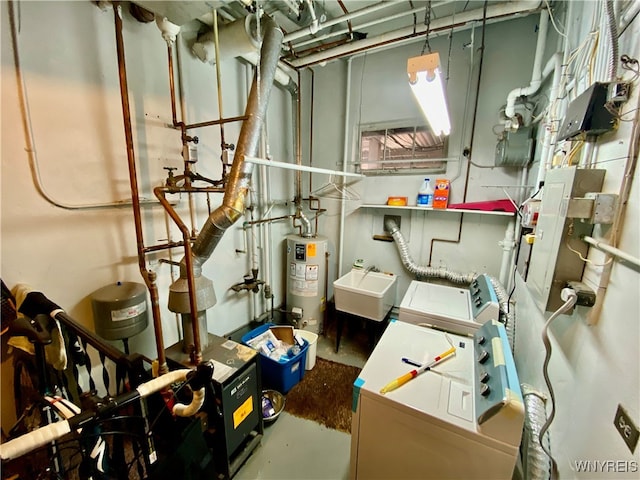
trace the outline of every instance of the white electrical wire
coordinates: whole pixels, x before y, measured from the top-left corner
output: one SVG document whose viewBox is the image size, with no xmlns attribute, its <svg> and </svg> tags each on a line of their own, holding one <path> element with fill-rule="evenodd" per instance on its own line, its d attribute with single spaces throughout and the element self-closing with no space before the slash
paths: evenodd
<svg viewBox="0 0 640 480">
<path fill-rule="evenodd" d="M 560 36 L 564 37 L 568 36 L 565 33 L 560 31 L 555 21 L 550 4 L 549 4 L 548 0 L 544 0 L 545 5 L 546 4 L 549 15 L 549 17 L 553 26 L 556 31 Z"/>
<path fill-rule="evenodd" d="M 558 478 L 558 473 L 557 464 L 549 449 L 544 444 L 543 439 L 555 416 L 555 397 L 552 385 L 549 377 L 548 368 L 549 362 L 551 357 L 552 349 L 548 333 L 548 330 L 552 322 L 560 315 L 566 312 L 576 304 L 577 298 L 576 292 L 570 288 L 564 288 L 561 293 L 561 298 L 566 302 L 554 312 L 551 315 L 545 324 L 542 331 L 542 340 L 545 347 L 546 354 L 543 366 L 543 374 L 547 388 L 549 392 L 551 403 L 551 410 L 548 418 L 539 433 L 539 444 L 551 461 L 552 465 L 552 469 L 550 477 L 553 480 Z"/>
</svg>

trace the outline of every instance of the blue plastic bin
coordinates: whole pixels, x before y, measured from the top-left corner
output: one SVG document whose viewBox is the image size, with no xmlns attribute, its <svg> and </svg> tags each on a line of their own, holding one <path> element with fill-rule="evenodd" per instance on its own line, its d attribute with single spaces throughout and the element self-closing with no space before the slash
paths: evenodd
<svg viewBox="0 0 640 480">
<path fill-rule="evenodd" d="M 262 373 L 262 378 L 263 388 L 268 388 L 273 389 L 285 394 L 293 387 L 304 377 L 305 371 L 306 354 L 309 345 L 307 341 L 303 339 L 304 343 L 300 353 L 286 360 L 281 359 L 277 361 L 272 359 L 260 352 L 260 361 Z M 248 342 L 252 339 L 268 330 L 272 326 L 276 325 L 272 323 L 267 323 L 257 328 L 242 336 L 242 343 L 248 346 Z"/>
</svg>

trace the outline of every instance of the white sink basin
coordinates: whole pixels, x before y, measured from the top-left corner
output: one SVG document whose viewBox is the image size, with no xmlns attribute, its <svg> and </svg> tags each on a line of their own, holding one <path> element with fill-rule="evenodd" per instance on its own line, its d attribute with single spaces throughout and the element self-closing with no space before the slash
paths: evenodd
<svg viewBox="0 0 640 480">
<path fill-rule="evenodd" d="M 363 270 L 354 269 L 333 282 L 335 305 L 337 310 L 352 314 L 376 321 L 382 321 L 393 306 L 396 295 L 396 286 L 397 276 L 393 274 L 374 272 Z"/>
</svg>

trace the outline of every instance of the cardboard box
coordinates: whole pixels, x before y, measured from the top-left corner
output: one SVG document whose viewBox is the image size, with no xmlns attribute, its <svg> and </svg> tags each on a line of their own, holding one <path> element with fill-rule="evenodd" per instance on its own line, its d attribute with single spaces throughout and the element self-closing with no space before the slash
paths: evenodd
<svg viewBox="0 0 640 480">
<path fill-rule="evenodd" d="M 433 208 L 446 209 L 448 205 L 449 196 L 450 190 L 450 181 L 447 179 L 436 179 L 436 182 L 434 191 Z"/>
</svg>

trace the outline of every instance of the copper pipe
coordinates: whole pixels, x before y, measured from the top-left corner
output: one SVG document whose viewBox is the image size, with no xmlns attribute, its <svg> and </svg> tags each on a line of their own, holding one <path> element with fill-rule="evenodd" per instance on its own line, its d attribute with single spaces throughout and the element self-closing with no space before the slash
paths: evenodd
<svg viewBox="0 0 640 480">
<path fill-rule="evenodd" d="M 214 120 L 197 123 L 184 125 L 184 129 L 186 130 L 190 129 L 203 127 L 208 126 L 218 125 L 231 122 L 243 121 L 249 118 L 245 115 L 242 116 L 232 117 L 224 119 Z"/>
<path fill-rule="evenodd" d="M 144 247 L 144 252 L 147 253 L 164 250 L 183 246 L 183 242 L 170 242 L 166 244 L 161 244 L 152 246 Z"/>
<path fill-rule="evenodd" d="M 341 0 L 337 0 L 340 7 L 345 15 L 348 15 L 349 13 L 343 2 Z M 353 35 L 352 26 L 351 20 L 348 20 L 347 23 L 349 32 L 349 36 L 351 39 Z"/>
<path fill-rule="evenodd" d="M 347 37 L 346 38 L 323 44 L 300 51 L 295 54 L 295 58 L 302 58 L 308 55 L 321 51 L 336 47 L 345 44 L 349 43 L 353 40 Z"/>
<path fill-rule="evenodd" d="M 217 10 L 213 8 L 213 21 L 214 43 L 216 59 L 215 68 L 216 66 L 217 93 L 218 101 L 219 117 L 223 118 L 222 88 L 221 81 L 220 60 L 217 14 Z M 226 145 L 224 131 L 224 125 L 222 122 L 220 125 L 221 149 L 225 151 Z M 226 165 L 223 161 L 222 170 L 222 178 L 225 178 L 226 174 Z"/>
<path fill-rule="evenodd" d="M 122 20 L 119 14 L 119 2 L 114 2 L 113 7 L 114 11 L 116 44 L 124 128 L 126 142 L 130 184 L 137 244 L 139 270 L 150 293 L 158 359 L 159 369 L 160 374 L 168 371 L 165 355 L 158 290 L 155 283 L 156 275 L 153 271 L 147 270 L 144 252 L 144 245 L 138 185 L 133 141 L 131 117 L 129 100 L 124 47 L 122 31 Z"/>
<path fill-rule="evenodd" d="M 458 234 L 456 239 L 452 239 L 432 238 L 430 244 L 428 267 L 432 267 L 432 260 L 434 245 L 435 242 L 446 243 L 458 244 L 460 243 L 463 225 L 464 212 L 461 212 L 459 220 L 459 225 Z"/>
<path fill-rule="evenodd" d="M 323 63 L 327 63 L 345 56 L 353 56 L 359 53 L 398 43 L 418 37 L 423 37 L 425 33 L 421 33 L 409 34 L 389 40 L 383 41 L 370 45 L 355 49 L 346 53 L 338 54 L 303 65 L 304 67 L 308 67 Z M 469 22 L 459 22 L 457 23 L 440 28 L 435 28 L 430 31 L 430 36 L 438 32 L 455 29 L 455 28 L 464 26 Z M 300 68 L 303 66 L 296 67 L 288 63 L 287 64 L 293 68 Z M 496 16 L 491 19 L 494 20 L 502 17 L 500 16 Z M 309 52 L 311 48 L 302 52 L 301 53 Z M 343 42 L 344 43 L 352 43 L 350 42 Z"/>
<path fill-rule="evenodd" d="M 169 186 L 166 187 L 166 192 L 171 194 L 180 193 L 224 193 L 225 189 L 221 187 L 194 187 L 190 185 L 189 187 L 183 186 L 179 187 Z"/>
<path fill-rule="evenodd" d="M 171 101 L 172 117 L 173 126 L 176 127 L 182 125 L 182 122 L 178 123 L 177 118 L 176 98 L 175 94 L 174 75 L 172 45 L 173 44 L 169 43 L 167 45 L 168 60 L 169 76 L 169 84 Z"/>
<path fill-rule="evenodd" d="M 243 226 L 251 225 L 255 225 L 265 223 L 271 222 L 288 219 L 289 218 L 295 218 L 295 214 L 289 214 L 291 215 L 286 215 L 277 217 L 267 218 L 259 220 L 257 220 L 247 221 L 243 223 Z"/>
<path fill-rule="evenodd" d="M 166 199 L 165 192 L 168 191 L 166 187 L 156 187 L 153 192 L 171 218 L 180 230 L 183 236 L 183 241 L 185 253 L 185 266 L 187 274 L 187 280 L 189 295 L 190 314 L 191 314 L 194 339 L 194 354 L 191 359 L 192 363 L 197 365 L 202 359 L 202 355 L 200 339 L 200 326 L 198 321 L 196 296 L 195 295 L 195 281 L 193 273 L 193 261 L 191 253 L 191 245 L 189 229 L 182 220 L 171 204 Z"/>
</svg>

